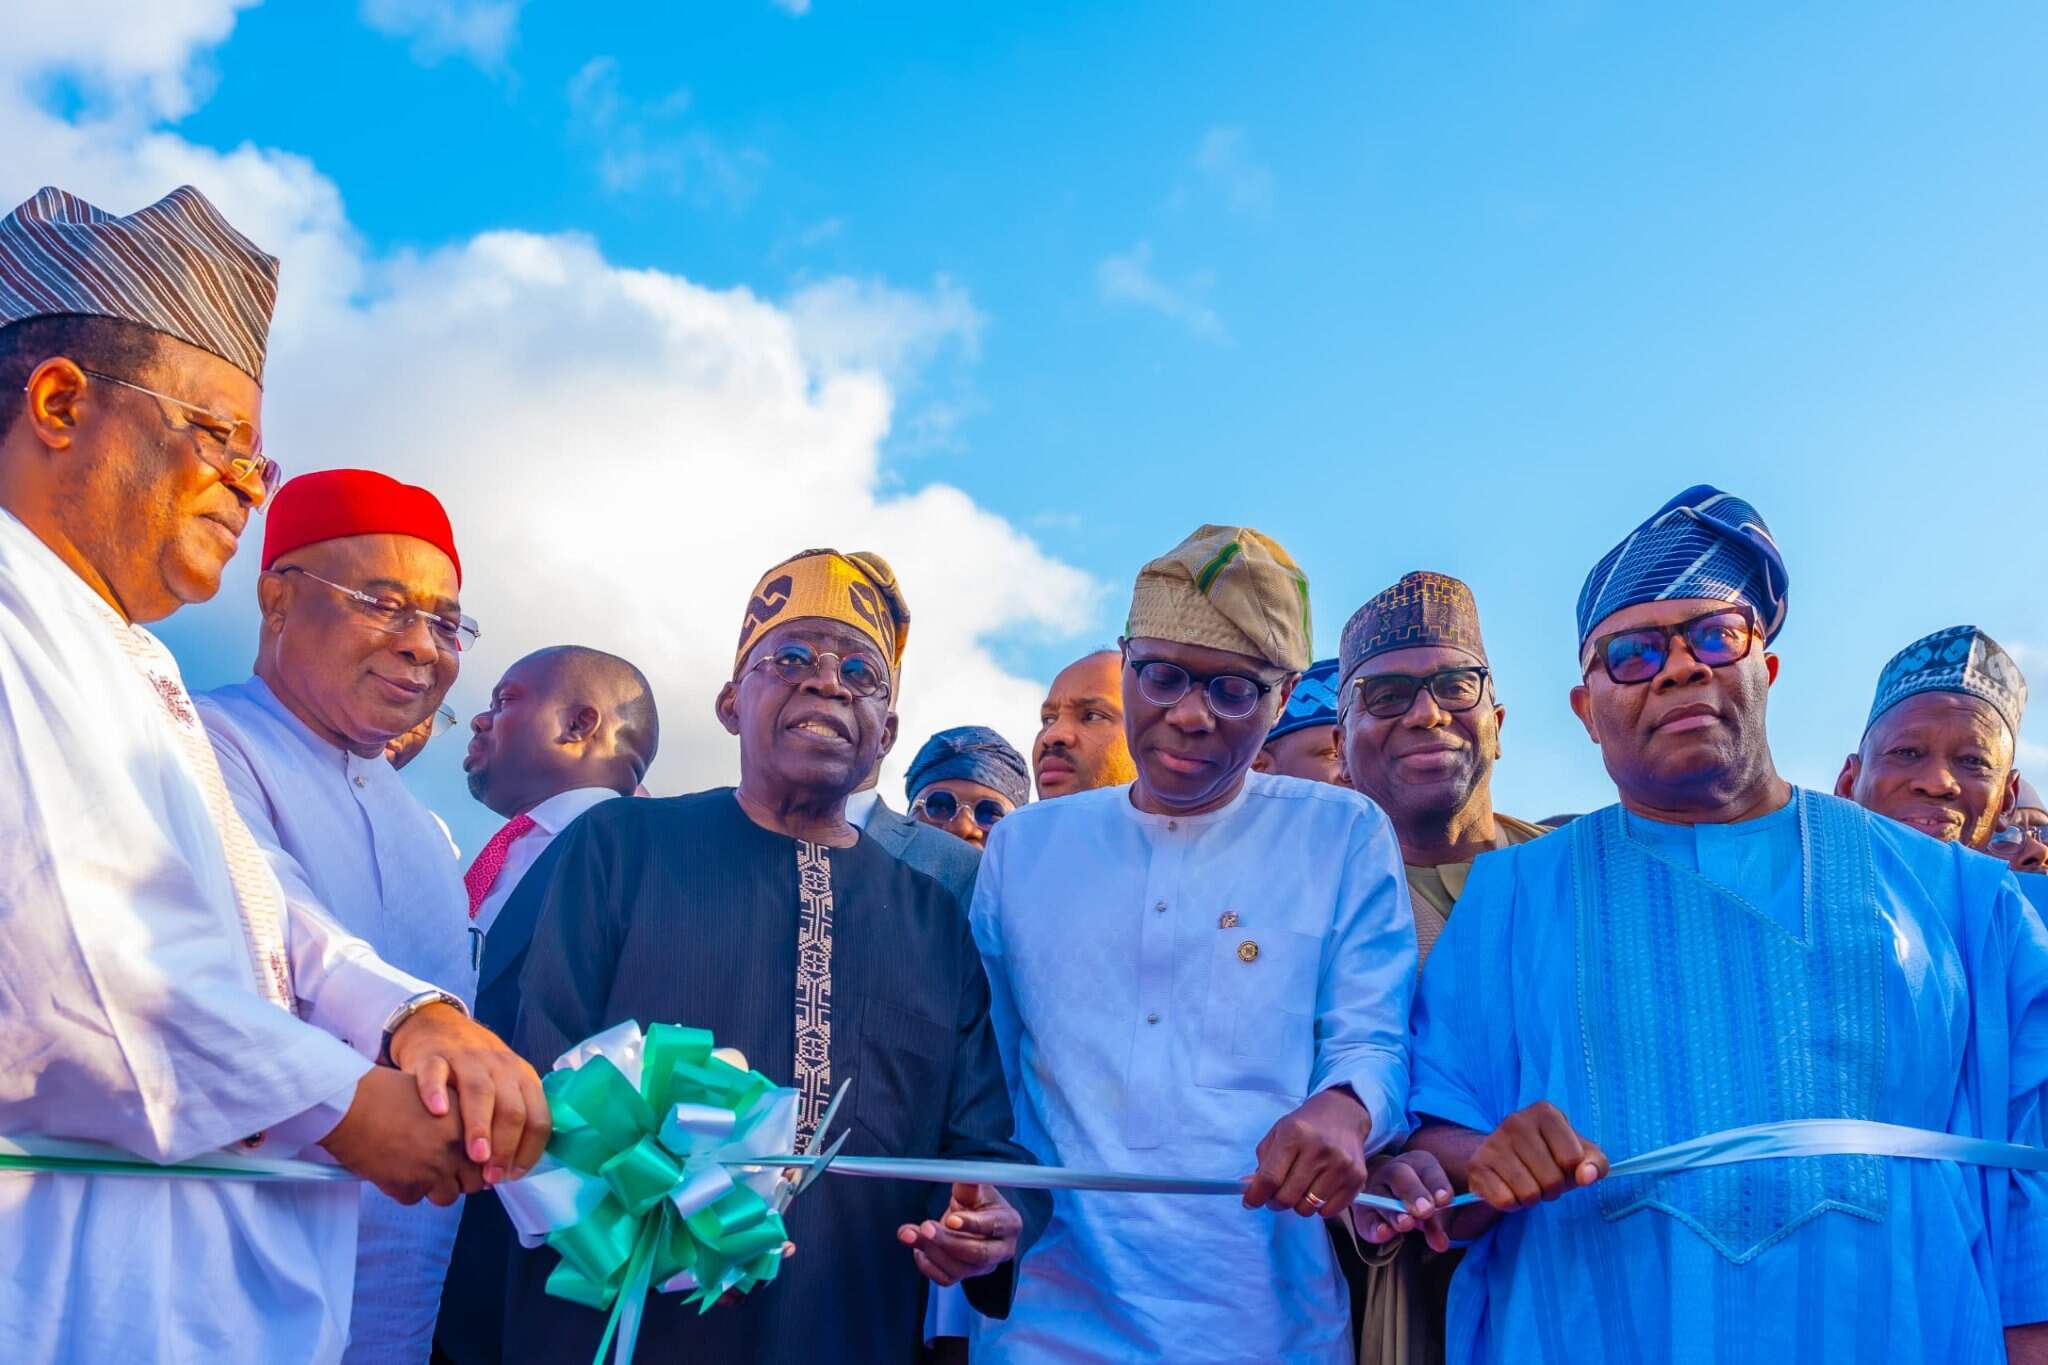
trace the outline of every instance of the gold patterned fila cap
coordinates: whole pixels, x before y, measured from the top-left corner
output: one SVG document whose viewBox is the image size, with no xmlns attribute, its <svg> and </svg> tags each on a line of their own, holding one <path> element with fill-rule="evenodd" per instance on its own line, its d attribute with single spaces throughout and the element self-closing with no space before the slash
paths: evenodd
<svg viewBox="0 0 2048 1365">
<path fill-rule="evenodd" d="M 734 662 L 735 677 L 743 666 L 750 650 L 765 632 L 784 621 L 805 618 L 824 618 L 848 625 L 874 642 L 893 672 L 900 671 L 910 623 L 910 611 L 888 561 L 869 551 L 808 550 L 774 566 L 757 583 L 744 617 Z"/>
</svg>

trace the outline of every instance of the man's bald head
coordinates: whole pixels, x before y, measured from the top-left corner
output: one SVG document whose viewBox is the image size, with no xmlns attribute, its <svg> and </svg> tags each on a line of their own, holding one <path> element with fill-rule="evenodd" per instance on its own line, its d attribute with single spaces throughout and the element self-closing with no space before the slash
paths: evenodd
<svg viewBox="0 0 2048 1365">
<path fill-rule="evenodd" d="M 629 796 L 641 782 L 658 749 L 659 721 L 651 686 L 640 669 L 620 657 L 582 646 L 557 646 L 536 651 L 513 664 L 494 687 L 490 707 L 471 720 L 473 736 L 463 765 L 473 797 L 507 818 L 525 811 L 562 791 L 601 786 Z"/>
<path fill-rule="evenodd" d="M 1136 776 L 1124 730 L 1120 654 L 1115 648 L 1094 651 L 1064 668 L 1054 680 L 1041 707 L 1041 727 L 1032 749 L 1032 765 L 1040 799 L 1044 799 L 1130 782 Z"/>
</svg>

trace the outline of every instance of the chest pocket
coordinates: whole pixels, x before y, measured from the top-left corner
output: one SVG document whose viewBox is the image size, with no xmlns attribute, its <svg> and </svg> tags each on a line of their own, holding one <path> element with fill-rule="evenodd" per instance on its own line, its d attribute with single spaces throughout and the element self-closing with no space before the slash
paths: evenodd
<svg viewBox="0 0 2048 1365">
<path fill-rule="evenodd" d="M 871 997 L 865 1003 L 850 1106 L 858 1123 L 876 1143 L 876 1153 L 886 1155 L 929 1155 L 935 1150 L 948 1098 L 953 1030 L 902 1007 Z"/>
<path fill-rule="evenodd" d="M 1256 931 L 1243 926 L 1216 929 L 1211 943 L 1196 1080 L 1205 1087 L 1271 1092 L 1298 1098 L 1306 1094 L 1314 1064 L 1313 1018 L 1322 944 L 1321 937 L 1282 930 Z"/>
</svg>

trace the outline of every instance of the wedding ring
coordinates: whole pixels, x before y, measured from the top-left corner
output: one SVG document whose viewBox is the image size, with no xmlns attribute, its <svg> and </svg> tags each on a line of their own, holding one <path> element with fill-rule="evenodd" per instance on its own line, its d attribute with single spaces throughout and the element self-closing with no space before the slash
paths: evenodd
<svg viewBox="0 0 2048 1365">
<path fill-rule="evenodd" d="M 1310 1190 L 1306 1196 L 1306 1201 L 1314 1208 L 1319 1209 L 1325 1206 L 1327 1201 Z"/>
</svg>

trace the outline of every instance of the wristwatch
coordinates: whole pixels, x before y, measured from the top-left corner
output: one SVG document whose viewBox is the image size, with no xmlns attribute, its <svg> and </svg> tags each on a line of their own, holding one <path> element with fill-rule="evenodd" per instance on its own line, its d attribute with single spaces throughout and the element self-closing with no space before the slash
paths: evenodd
<svg viewBox="0 0 2048 1365">
<path fill-rule="evenodd" d="M 426 1006 L 439 1003 L 449 1005 L 468 1018 L 470 1011 L 459 998 L 445 991 L 431 989 L 410 996 L 395 1009 L 385 1022 L 378 1057 L 378 1065 L 395 1066 L 390 1050 L 395 1034 L 413 1015 Z"/>
</svg>

